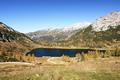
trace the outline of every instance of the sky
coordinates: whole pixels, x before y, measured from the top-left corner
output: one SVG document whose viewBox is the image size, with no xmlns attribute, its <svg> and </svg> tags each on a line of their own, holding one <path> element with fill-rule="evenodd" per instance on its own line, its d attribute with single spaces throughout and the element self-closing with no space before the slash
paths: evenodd
<svg viewBox="0 0 120 80">
<path fill-rule="evenodd" d="M 0 0 L 0 22 L 2 22 L 6 24 L 11 27 L 20 32 L 26 33 L 28 32 L 32 32 L 38 30 L 50 28 L 60 28 L 73 24 L 81 22 L 93 22 L 98 18 L 107 14 L 111 12 L 118 11 L 120 11 L 120 0 Z"/>
</svg>

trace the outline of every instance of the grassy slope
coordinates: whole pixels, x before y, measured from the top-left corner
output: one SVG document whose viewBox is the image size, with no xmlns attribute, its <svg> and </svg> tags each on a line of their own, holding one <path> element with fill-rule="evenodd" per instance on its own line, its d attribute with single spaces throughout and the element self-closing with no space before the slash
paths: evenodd
<svg viewBox="0 0 120 80">
<path fill-rule="evenodd" d="M 86 47 L 84 46 L 89 47 L 104 47 L 113 46 L 115 43 L 115 47 L 116 46 L 120 45 L 120 41 L 119 43 L 120 39 L 120 36 L 119 38 L 120 34 L 120 26 L 116 26 L 115 28 L 111 27 L 107 30 L 105 31 L 101 31 L 97 32 L 93 31 L 92 26 L 90 26 L 86 28 L 82 30 L 81 30 L 71 37 L 69 40 L 70 43 L 75 46 L 82 46 Z M 119 41 L 117 42 L 114 41 Z"/>
<path fill-rule="evenodd" d="M 28 66 L 22 65 L 24 66 L 16 65 L 0 65 L 0 80 L 119 80 L 120 78 L 120 58 L 105 58 L 107 59 L 95 60 L 90 60 L 83 62 L 78 63 L 69 65 L 40 65 L 32 66 Z"/>
</svg>

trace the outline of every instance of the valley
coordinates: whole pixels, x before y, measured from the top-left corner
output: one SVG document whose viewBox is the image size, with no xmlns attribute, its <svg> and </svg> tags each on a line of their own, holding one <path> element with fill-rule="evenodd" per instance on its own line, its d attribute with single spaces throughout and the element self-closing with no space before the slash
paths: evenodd
<svg viewBox="0 0 120 80">
<path fill-rule="evenodd" d="M 19 32 L 8 26 L 4 23 L 0 21 L 0 80 L 119 80 L 120 78 L 120 12 L 113 12 L 99 18 L 93 23 L 89 23 L 87 22 L 83 23 L 75 24 L 71 26 L 60 29 L 53 29 L 39 30 L 35 32 L 26 33 L 26 34 Z"/>
</svg>

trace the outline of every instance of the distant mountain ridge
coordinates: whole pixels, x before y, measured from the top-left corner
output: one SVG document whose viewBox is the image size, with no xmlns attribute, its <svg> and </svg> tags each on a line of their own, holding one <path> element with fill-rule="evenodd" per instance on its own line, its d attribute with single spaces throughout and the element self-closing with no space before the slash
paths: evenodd
<svg viewBox="0 0 120 80">
<path fill-rule="evenodd" d="M 81 23 L 76 23 L 63 28 L 63 31 L 72 31 L 85 28 L 91 24 L 90 22 L 79 22 Z"/>
<path fill-rule="evenodd" d="M 40 30 L 35 32 L 27 33 L 26 35 L 30 37 L 34 40 L 39 41 L 46 41 L 51 42 L 52 40 L 52 42 L 56 41 L 54 42 L 59 41 L 66 40 L 74 34 L 80 29 L 82 29 L 86 27 L 92 23 L 86 22 L 82 22 L 84 23 L 78 23 L 62 28 L 50 29 L 44 30 Z"/>
</svg>

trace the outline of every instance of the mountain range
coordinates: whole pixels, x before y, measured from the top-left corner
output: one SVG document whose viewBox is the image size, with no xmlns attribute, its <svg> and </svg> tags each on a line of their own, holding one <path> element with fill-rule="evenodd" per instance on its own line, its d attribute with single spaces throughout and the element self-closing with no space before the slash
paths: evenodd
<svg viewBox="0 0 120 80">
<path fill-rule="evenodd" d="M 120 12 L 118 11 L 117 11 L 115 12 L 108 13 L 108 14 L 97 19 L 93 23 L 87 22 L 79 23 L 71 25 L 67 27 L 65 27 L 61 29 L 56 29 L 40 30 L 35 32 L 27 33 L 26 35 L 33 39 L 34 40 L 38 42 L 47 42 L 51 43 L 58 42 L 56 43 L 63 42 L 64 45 L 64 41 L 66 44 L 72 43 L 75 46 L 79 44 L 82 44 L 78 46 L 84 47 L 82 45 L 83 43 L 87 44 L 87 41 L 89 45 L 90 40 L 92 42 L 97 42 L 101 40 L 101 41 L 105 41 L 120 40 L 120 32 L 119 28 L 120 22 Z M 87 45 L 84 45 L 85 48 Z M 110 37 L 107 36 L 112 36 Z M 95 44 L 97 43 L 93 43 Z"/>
<path fill-rule="evenodd" d="M 5 24 L 1 22 L 0 23 L 0 54 L 4 53 L 5 54 L 13 54 L 17 52 L 18 53 L 25 53 L 30 50 L 36 47 L 41 46 L 58 47 L 119 47 L 120 45 L 120 12 L 114 12 L 110 13 L 105 16 L 98 18 L 95 22 L 91 23 L 87 22 L 74 24 L 68 27 L 63 28 L 59 29 L 55 29 L 41 30 L 35 32 L 24 34 L 17 31 L 13 29 Z"/>
<path fill-rule="evenodd" d="M 82 29 L 86 27 L 92 23 L 86 22 L 82 22 L 84 23 L 78 23 L 62 28 L 58 28 L 52 29 L 40 30 L 33 32 L 32 32 L 25 34 L 34 40 L 39 42 L 40 41 L 54 42 L 66 40 L 72 36 L 74 34 L 80 29 Z"/>
<path fill-rule="evenodd" d="M 10 27 L 5 24 L 1 22 L 0 23 L 0 61 L 16 61 L 16 59 L 14 57 L 19 55 L 19 59 L 17 59 L 18 60 L 22 59 L 20 57 L 20 56 L 25 54 L 31 50 L 35 48 L 42 47 L 67 47 L 71 48 L 69 47 L 75 48 L 73 47 L 81 48 L 79 47 L 86 48 L 120 48 L 120 12 L 113 12 L 99 18 L 94 22 L 92 23 L 87 22 L 74 24 L 60 29 L 59 28 L 53 29 L 40 30 L 38 31 L 25 34 L 19 32 Z"/>
</svg>

